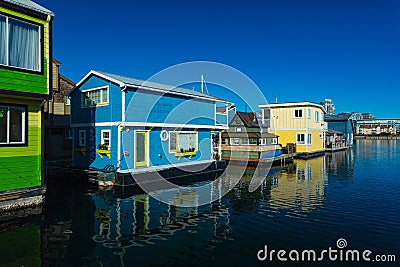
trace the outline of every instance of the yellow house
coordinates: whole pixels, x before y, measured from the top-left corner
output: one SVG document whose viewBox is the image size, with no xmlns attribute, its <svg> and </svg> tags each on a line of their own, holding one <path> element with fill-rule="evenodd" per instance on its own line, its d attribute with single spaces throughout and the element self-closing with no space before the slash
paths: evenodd
<svg viewBox="0 0 400 267">
<path fill-rule="evenodd" d="M 288 144 L 295 144 L 298 156 L 307 158 L 325 153 L 324 136 L 327 128 L 324 119 L 325 110 L 321 105 L 310 102 L 297 102 L 295 103 L 281 103 L 258 105 L 262 110 L 262 126 L 267 128 L 269 132 L 279 136 L 280 144 L 284 147 Z"/>
</svg>

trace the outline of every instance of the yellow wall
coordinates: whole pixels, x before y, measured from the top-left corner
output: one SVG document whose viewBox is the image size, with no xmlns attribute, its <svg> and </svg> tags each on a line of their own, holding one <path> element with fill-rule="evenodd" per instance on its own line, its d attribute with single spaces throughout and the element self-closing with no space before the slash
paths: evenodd
<svg viewBox="0 0 400 267">
<path fill-rule="evenodd" d="M 324 123 L 323 118 L 324 110 L 320 107 L 306 104 L 303 106 L 292 106 L 274 107 L 273 105 L 269 107 L 271 114 L 271 124 L 268 130 L 268 132 L 275 134 L 279 136 L 279 142 L 284 148 L 289 142 L 297 145 L 296 146 L 297 152 L 314 152 L 324 150 Z M 297 133 L 312 133 L 312 141 L 310 145 L 307 145 L 296 144 L 296 136 Z M 294 113 L 296 109 L 303 109 L 303 118 L 295 118 Z M 315 120 L 315 112 L 318 112 L 318 121 Z M 310 116 L 308 118 L 308 108 L 310 112 Z"/>
</svg>

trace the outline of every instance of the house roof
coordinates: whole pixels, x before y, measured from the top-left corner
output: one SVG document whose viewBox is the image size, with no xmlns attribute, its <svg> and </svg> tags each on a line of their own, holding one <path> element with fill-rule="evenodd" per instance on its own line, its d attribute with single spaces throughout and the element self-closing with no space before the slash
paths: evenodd
<svg viewBox="0 0 400 267">
<path fill-rule="evenodd" d="M 125 87 L 130 87 L 139 88 L 144 90 L 157 91 L 173 94 L 183 95 L 196 98 L 202 98 L 215 101 L 219 101 L 231 104 L 234 104 L 231 102 L 211 95 L 188 89 L 175 86 L 169 85 L 148 81 L 138 79 L 104 72 L 99 71 L 91 70 L 82 80 L 78 82 L 76 86 L 69 93 L 69 94 L 73 91 L 78 88 L 90 77 L 94 75 L 119 85 L 121 88 Z"/>
<path fill-rule="evenodd" d="M 260 127 L 257 121 L 256 114 L 253 112 L 236 112 L 236 116 L 238 116 L 241 120 L 243 123 L 245 127 L 255 127 L 259 128 Z"/>
<path fill-rule="evenodd" d="M 345 133 L 337 131 L 329 129 L 328 129 L 326 133 L 327 136 L 334 135 L 335 134 L 340 136 L 344 134 Z"/>
<path fill-rule="evenodd" d="M 54 16 L 54 13 L 51 11 L 34 2 L 30 0 L 4 0 L 2 1 L 7 2 L 24 8 L 38 12 L 43 14 L 48 15 Z"/>
<path fill-rule="evenodd" d="M 325 116 L 324 120 L 328 122 L 331 121 L 346 121 L 352 118 L 353 114 L 349 113 L 340 113 L 342 114 L 332 115 L 325 115 Z"/>
<path fill-rule="evenodd" d="M 270 108 L 289 107 L 298 107 L 311 106 L 319 108 L 325 112 L 326 114 L 326 111 L 324 107 L 322 105 L 315 103 L 307 101 L 305 102 L 292 102 L 280 103 L 266 104 L 262 104 L 258 106 L 261 108 Z"/>
</svg>

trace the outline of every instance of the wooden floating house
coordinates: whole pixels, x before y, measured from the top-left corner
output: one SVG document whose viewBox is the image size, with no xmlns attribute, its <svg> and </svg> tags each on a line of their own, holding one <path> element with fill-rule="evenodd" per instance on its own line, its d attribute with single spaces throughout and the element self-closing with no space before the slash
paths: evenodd
<svg viewBox="0 0 400 267">
<path fill-rule="evenodd" d="M 51 93 L 51 87 L 52 71 L 51 67 L 52 47 L 52 22 L 54 14 L 45 8 L 31 1 L 21 0 L 2 0 L 0 4 L 0 214 L 5 210 L 19 209 L 39 205 L 43 202 L 46 188 L 43 177 L 43 145 L 42 106 L 44 101 Z"/>
<path fill-rule="evenodd" d="M 289 144 L 295 144 L 296 146 L 297 157 L 306 158 L 323 155 L 325 152 L 325 133 L 327 129 L 327 125 L 324 121 L 325 110 L 321 105 L 310 102 L 297 102 L 293 103 L 279 103 L 260 105 L 259 106 L 262 110 L 261 125 L 266 128 L 268 132 L 273 133 L 279 136 L 280 143 L 284 148 Z"/>
<path fill-rule="evenodd" d="M 342 132 L 332 130 L 328 129 L 325 135 L 325 151 L 328 152 L 333 152 L 337 151 L 346 150 L 350 147 L 346 139 L 346 135 Z"/>
<path fill-rule="evenodd" d="M 188 169 L 195 168 L 205 170 L 211 170 L 219 167 L 213 158 L 212 135 L 228 128 L 228 110 L 234 103 L 213 96 L 196 91 L 92 70 L 69 92 L 71 104 L 71 126 L 73 133 L 73 165 L 80 168 L 100 170 L 103 180 L 112 180 L 113 172 L 117 175 L 116 183 L 131 184 L 126 180 L 120 181 L 118 177 L 127 177 L 155 171 L 162 172 L 166 176 L 183 175 L 182 168 Z M 108 170 L 101 171 L 108 165 Z"/>
<path fill-rule="evenodd" d="M 221 134 L 221 155 L 222 159 L 236 163 L 247 163 L 247 165 L 253 165 L 264 162 L 273 163 L 280 163 L 281 161 L 290 162 L 295 154 L 287 154 L 282 153 L 282 148 L 278 143 L 279 136 L 267 132 L 267 128 L 260 127 L 256 114 L 252 112 L 237 112 L 229 124 L 229 128 Z"/>
</svg>

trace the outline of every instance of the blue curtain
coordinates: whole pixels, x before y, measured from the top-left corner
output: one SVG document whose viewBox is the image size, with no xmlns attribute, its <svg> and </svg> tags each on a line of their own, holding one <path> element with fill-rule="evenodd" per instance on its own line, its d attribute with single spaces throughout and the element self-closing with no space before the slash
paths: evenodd
<svg viewBox="0 0 400 267">
<path fill-rule="evenodd" d="M 0 16 L 0 64 L 6 65 L 7 64 L 6 57 L 6 19 L 4 16 Z"/>
<path fill-rule="evenodd" d="M 22 68 L 33 70 L 39 70 L 39 27 L 37 26 L 12 19 L 9 19 L 9 65 Z"/>
</svg>

